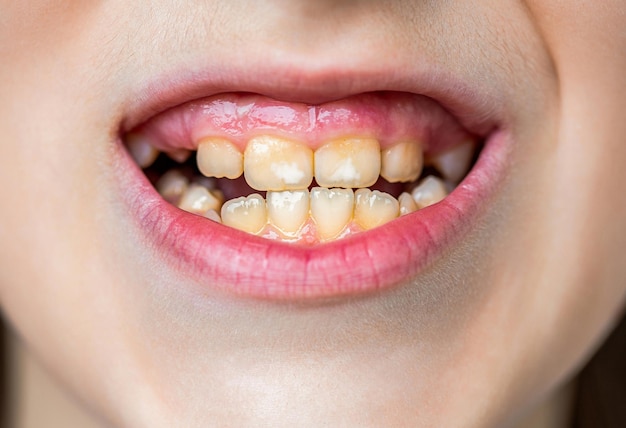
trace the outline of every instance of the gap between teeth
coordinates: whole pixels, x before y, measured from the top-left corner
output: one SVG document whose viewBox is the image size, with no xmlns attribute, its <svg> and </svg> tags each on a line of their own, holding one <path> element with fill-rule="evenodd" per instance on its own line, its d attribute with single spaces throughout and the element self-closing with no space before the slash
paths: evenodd
<svg viewBox="0 0 626 428">
<path fill-rule="evenodd" d="M 421 144 L 416 141 L 403 141 L 382 150 L 376 139 L 355 137 L 332 140 L 313 151 L 306 145 L 279 137 L 264 135 L 250 139 L 243 153 L 234 144 L 224 138 L 206 138 L 199 142 L 196 160 L 198 169 L 205 176 L 191 182 L 175 168 L 167 172 L 157 181 L 156 188 L 165 199 L 184 210 L 240 230 L 270 238 L 292 241 L 316 242 L 332 240 L 357 232 L 378 227 L 402 215 L 406 215 L 441 201 L 469 170 L 476 146 L 473 141 L 463 142 L 426 161 L 440 172 L 443 178 L 428 176 L 417 182 L 424 165 L 424 158 Z M 242 175 L 252 189 L 267 191 L 266 199 L 258 193 L 226 201 L 223 194 L 215 185 L 215 178 L 235 179 Z M 141 135 L 134 134 L 125 139 L 131 154 L 142 168 L 148 167 L 156 158 L 159 152 Z M 390 194 L 367 188 L 376 182 L 380 176 L 392 183 L 413 183 L 412 188 L 395 198 Z M 180 150 L 167 155 L 182 163 L 192 152 Z M 308 190 L 314 179 L 319 186 Z"/>
</svg>

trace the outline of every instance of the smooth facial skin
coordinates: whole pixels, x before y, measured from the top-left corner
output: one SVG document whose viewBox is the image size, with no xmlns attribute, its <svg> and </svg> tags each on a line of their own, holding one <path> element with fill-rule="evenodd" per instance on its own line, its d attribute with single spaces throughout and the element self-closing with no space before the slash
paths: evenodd
<svg viewBox="0 0 626 428">
<path fill-rule="evenodd" d="M 113 0 L 97 2 L 4 1 L 0 8 L 0 176 L 5 184 L 0 189 L 0 292 L 2 308 L 8 320 L 49 369 L 106 422 L 115 426 L 203 426 L 209 421 L 231 425 L 428 426 L 501 426 L 515 421 L 579 369 L 610 330 L 624 304 L 626 268 L 626 167 L 626 78 L 626 1 L 605 1 L 601 7 L 590 2 L 512 1 L 338 1 L 130 2 Z M 321 78 L 336 77 L 338 92 L 349 93 L 364 81 L 349 77 L 367 75 L 382 85 L 394 73 L 418 74 L 433 64 L 433 79 L 443 70 L 492 101 L 501 125 L 511 134 L 506 173 L 465 236 L 417 274 L 387 292 L 319 301 L 281 302 L 236 297 L 173 267 L 143 238 L 127 208 L 115 163 L 120 125 L 149 103 L 149 85 L 174 86 L 190 76 L 223 76 L 232 68 L 249 67 L 251 74 L 259 64 L 268 64 L 292 77 L 283 83 L 315 102 Z M 208 94 L 200 91 L 186 94 L 187 101 Z"/>
</svg>

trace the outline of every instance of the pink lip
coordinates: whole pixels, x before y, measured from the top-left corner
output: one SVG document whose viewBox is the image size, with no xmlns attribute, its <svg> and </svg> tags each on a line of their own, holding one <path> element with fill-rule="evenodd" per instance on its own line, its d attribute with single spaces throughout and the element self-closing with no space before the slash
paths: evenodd
<svg viewBox="0 0 626 428">
<path fill-rule="evenodd" d="M 268 240 L 241 232 L 182 211 L 163 200 L 136 165 L 119 140 L 115 165 L 121 193 L 131 212 L 146 246 L 157 249 L 159 256 L 172 268 L 185 277 L 192 277 L 200 287 L 209 287 L 231 294 L 256 298 L 296 300 L 368 293 L 393 287 L 413 277 L 463 239 L 496 191 L 506 168 L 510 138 L 507 132 L 498 130 L 491 133 L 474 168 L 458 187 L 442 202 L 400 218 L 379 228 L 330 243 L 314 247 L 302 247 Z M 461 91 L 460 99 L 448 103 L 450 110 L 459 109 L 458 120 L 470 124 L 470 132 L 484 132 L 495 120 L 485 121 L 485 114 L 464 105 L 469 91 Z M 154 97 L 161 101 L 143 108 L 137 116 L 127 118 L 123 128 L 128 129 L 141 122 L 137 119 L 175 102 L 185 102 L 178 95 L 203 87 L 194 79 L 187 89 L 172 90 L 165 102 L 162 95 Z M 206 87 L 211 94 L 226 88 L 226 84 L 213 82 Z M 244 85 L 240 79 L 230 89 L 249 90 L 255 85 Z M 271 96 L 271 88 L 259 88 L 259 92 Z M 436 86 L 419 92 L 438 92 Z M 399 89 L 403 84 L 398 84 L 390 89 Z M 368 82 L 363 89 L 372 89 Z M 484 118 L 480 123 L 472 118 Z"/>
</svg>

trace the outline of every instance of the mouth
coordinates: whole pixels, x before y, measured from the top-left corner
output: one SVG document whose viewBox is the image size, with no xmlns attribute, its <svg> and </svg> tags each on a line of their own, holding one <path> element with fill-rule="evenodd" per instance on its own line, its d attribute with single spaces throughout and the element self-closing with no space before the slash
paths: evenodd
<svg viewBox="0 0 626 428">
<path fill-rule="evenodd" d="M 118 164 L 126 201 L 144 240 L 173 268 L 202 287 L 241 296 L 283 300 L 313 299 L 356 295 L 391 289 L 413 278 L 457 244 L 466 235 L 495 192 L 504 171 L 507 134 L 490 118 L 477 123 L 463 123 L 463 117 L 480 117 L 480 112 L 468 111 L 456 116 L 434 98 L 413 92 L 382 89 L 346 95 L 323 102 L 291 101 L 265 94 L 234 91 L 220 92 L 184 101 L 164 109 L 121 132 Z"/>
</svg>

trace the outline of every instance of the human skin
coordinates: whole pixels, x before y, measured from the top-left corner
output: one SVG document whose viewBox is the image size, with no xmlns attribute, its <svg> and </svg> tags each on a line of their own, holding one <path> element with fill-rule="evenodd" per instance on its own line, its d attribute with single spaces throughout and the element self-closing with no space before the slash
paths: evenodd
<svg viewBox="0 0 626 428">
<path fill-rule="evenodd" d="M 275 425 L 418 426 L 500 426 L 512 423 L 577 372 L 610 330 L 624 305 L 626 266 L 626 168 L 625 120 L 626 102 L 626 1 L 513 2 L 287 1 L 195 3 L 151 2 L 2 2 L 0 18 L 0 176 L 5 184 L 0 190 L 0 297 L 5 316 L 44 365 L 106 423 L 117 426 Z M 248 298 L 217 290 L 210 277 L 201 281 L 172 267 L 142 238 L 126 205 L 115 161 L 119 125 L 145 104 L 146 87 L 157 80 L 175 83 L 180 76 L 224 73 L 230 66 L 262 63 L 291 72 L 286 84 L 315 99 L 320 80 L 337 77 L 337 87 L 348 93 L 354 75 L 370 74 L 381 82 L 398 69 L 418 71 L 422 64 L 434 64 L 496 102 L 497 114 L 509 133 L 506 172 L 465 235 L 413 276 L 382 292 L 303 301 Z M 208 94 L 190 91 L 189 100 Z"/>
</svg>

